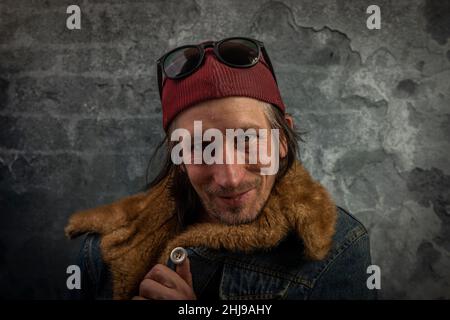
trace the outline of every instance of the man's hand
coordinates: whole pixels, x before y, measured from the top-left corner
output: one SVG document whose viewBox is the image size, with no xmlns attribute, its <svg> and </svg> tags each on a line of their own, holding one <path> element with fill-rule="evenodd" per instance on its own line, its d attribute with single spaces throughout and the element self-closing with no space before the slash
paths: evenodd
<svg viewBox="0 0 450 320">
<path fill-rule="evenodd" d="M 190 271 L 190 266 L 189 259 L 186 257 L 182 264 L 176 266 L 176 272 L 164 265 L 160 264 L 155 265 L 147 274 L 140 284 L 139 291 L 139 296 L 134 297 L 133 300 L 143 300 L 147 299 L 158 300 L 195 300 L 196 296 L 193 289 L 192 280 L 192 275 Z"/>
</svg>

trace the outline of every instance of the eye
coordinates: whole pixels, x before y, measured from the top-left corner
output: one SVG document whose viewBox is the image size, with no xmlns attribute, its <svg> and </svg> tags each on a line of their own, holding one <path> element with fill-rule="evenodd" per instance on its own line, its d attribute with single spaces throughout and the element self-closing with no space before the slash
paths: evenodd
<svg viewBox="0 0 450 320">
<path fill-rule="evenodd" d="M 191 144 L 191 158 L 194 159 L 195 155 L 195 150 L 197 147 L 199 152 L 200 151 L 201 160 L 202 158 L 203 160 L 203 153 L 205 149 L 211 142 L 204 141 L 204 142 L 196 144 Z M 212 149 L 210 153 L 212 157 L 214 157 L 216 153 L 216 149 Z"/>
<path fill-rule="evenodd" d="M 245 136 L 245 152 L 248 153 L 250 149 L 250 144 L 252 140 L 252 138 L 248 136 Z"/>
<path fill-rule="evenodd" d="M 247 134 L 240 137 L 241 141 L 243 140 L 244 148 L 245 148 L 245 152 L 248 153 L 251 149 L 250 147 L 254 145 L 257 141 L 257 136 L 252 134 L 250 135 Z M 236 137 L 235 142 L 235 147 L 238 148 L 238 141 L 239 141 Z"/>
</svg>

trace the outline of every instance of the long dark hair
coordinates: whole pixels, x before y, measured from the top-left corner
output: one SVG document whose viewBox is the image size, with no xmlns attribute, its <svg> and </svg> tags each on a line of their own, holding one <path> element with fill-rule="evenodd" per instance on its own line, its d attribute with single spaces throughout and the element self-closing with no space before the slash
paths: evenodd
<svg viewBox="0 0 450 320">
<path fill-rule="evenodd" d="M 167 132 L 164 139 L 158 144 L 153 153 L 148 164 L 146 174 L 146 183 L 145 190 L 149 190 L 158 184 L 167 177 L 170 177 L 169 186 L 169 191 L 175 202 L 175 211 L 180 227 L 183 228 L 195 221 L 196 217 L 193 213 L 199 212 L 202 208 L 201 200 L 192 186 L 186 173 L 182 170 L 180 165 L 173 164 L 171 157 L 171 151 L 174 143 L 170 141 L 170 136 Z M 291 128 L 286 121 L 284 115 L 279 108 L 268 104 L 265 113 L 271 125 L 272 129 L 279 129 L 281 142 L 287 149 L 287 156 L 280 160 L 279 167 L 275 184 L 284 176 L 298 158 L 299 147 L 298 142 L 305 142 L 302 135 L 308 132 L 298 132 L 295 127 Z M 163 158 L 157 173 L 149 183 L 149 170 L 154 160 Z M 172 132 L 169 128 L 168 132 Z"/>
</svg>

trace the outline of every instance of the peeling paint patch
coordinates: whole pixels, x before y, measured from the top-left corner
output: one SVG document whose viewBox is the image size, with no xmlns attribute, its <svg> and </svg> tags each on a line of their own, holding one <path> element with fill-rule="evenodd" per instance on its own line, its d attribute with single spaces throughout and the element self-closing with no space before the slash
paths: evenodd
<svg viewBox="0 0 450 320">
<path fill-rule="evenodd" d="M 445 175 L 440 169 L 434 168 L 427 170 L 416 168 L 410 172 L 407 178 L 407 186 L 414 196 L 419 204 L 425 207 L 432 207 L 434 211 L 441 221 L 441 229 L 439 233 L 435 238 L 436 244 L 440 245 L 450 253 L 450 212 L 448 211 L 450 208 L 450 175 Z"/>
<path fill-rule="evenodd" d="M 396 95 L 400 97 L 408 97 L 414 95 L 416 91 L 418 86 L 416 82 L 410 79 L 405 79 L 401 81 L 397 84 L 396 91 Z"/>
<path fill-rule="evenodd" d="M 440 169 L 434 168 L 430 170 L 425 170 L 421 168 L 416 168 L 409 173 L 407 186 L 409 190 L 417 195 L 416 199 L 422 206 L 429 207 L 437 198 L 442 197 L 442 193 L 449 192 L 448 196 L 450 196 L 450 192 L 447 190 L 450 190 L 450 176 L 445 175 Z M 446 200 L 450 201 L 450 197 Z"/>
<path fill-rule="evenodd" d="M 425 61 L 421 60 L 422 61 L 417 62 L 416 67 L 416 69 L 420 71 L 420 72 L 424 72 L 423 71 L 425 65 Z"/>
<path fill-rule="evenodd" d="M 417 250 L 417 261 L 416 265 L 417 267 L 411 278 L 416 281 L 423 281 L 424 276 L 429 277 L 436 281 L 442 278 L 434 269 L 434 264 L 438 263 L 442 255 L 439 251 L 435 249 L 432 243 L 428 241 L 423 241 L 419 246 Z"/>
<path fill-rule="evenodd" d="M 424 9 L 424 17 L 426 18 L 427 22 L 426 30 L 432 37 L 435 40 L 441 45 L 446 45 L 447 40 L 450 36 L 450 1 L 431 0 L 427 0 Z"/>
</svg>

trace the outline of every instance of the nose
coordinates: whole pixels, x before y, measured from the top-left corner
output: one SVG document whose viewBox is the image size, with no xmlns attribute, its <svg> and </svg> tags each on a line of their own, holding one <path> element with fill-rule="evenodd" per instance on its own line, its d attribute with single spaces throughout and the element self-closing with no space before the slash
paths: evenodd
<svg viewBox="0 0 450 320">
<path fill-rule="evenodd" d="M 232 188 L 236 188 L 240 185 L 245 173 L 245 165 L 241 164 L 217 164 L 213 166 L 213 178 L 215 183 L 221 187 L 225 189 Z"/>
</svg>

